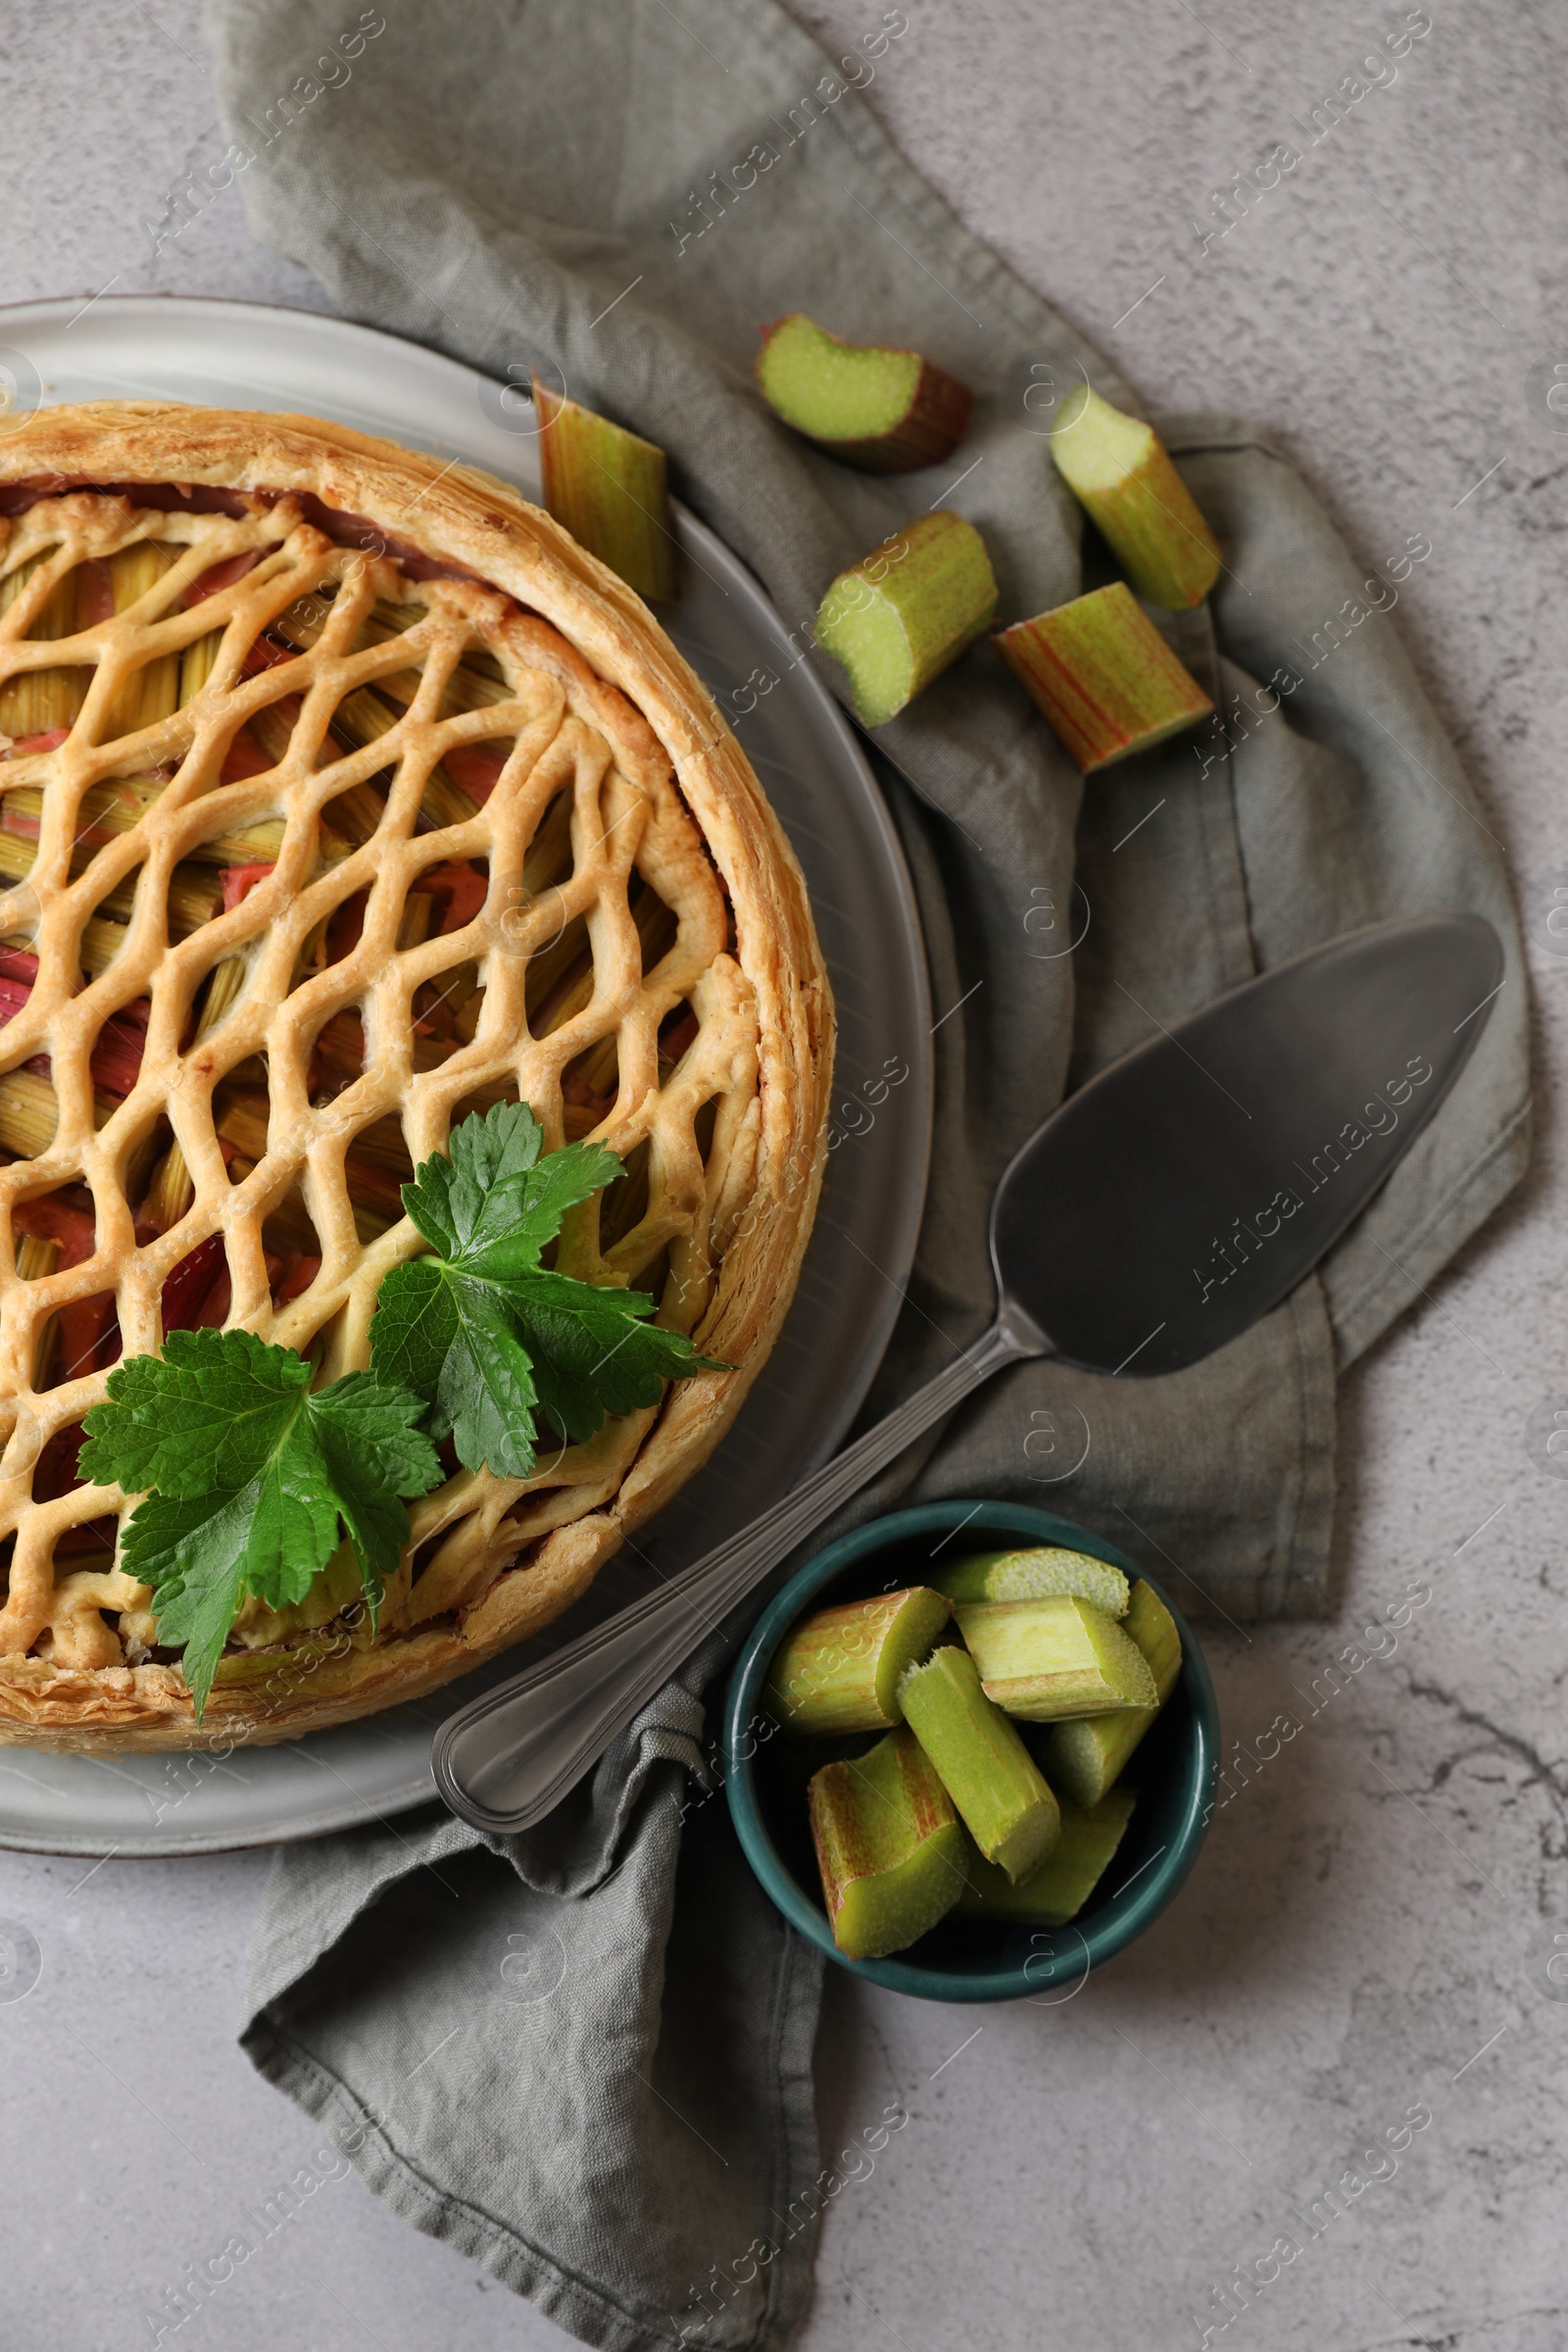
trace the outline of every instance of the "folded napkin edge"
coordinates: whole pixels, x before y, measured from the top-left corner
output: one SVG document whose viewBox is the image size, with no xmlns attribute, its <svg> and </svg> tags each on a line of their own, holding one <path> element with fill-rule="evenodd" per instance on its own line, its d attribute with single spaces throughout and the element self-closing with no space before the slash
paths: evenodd
<svg viewBox="0 0 1568 2352">
<path fill-rule="evenodd" d="M 683 2352 L 679 2328 L 662 2329 L 628 2311 L 590 2282 L 557 2263 L 499 2216 L 437 2186 L 390 2141 L 383 2125 L 340 2077 L 291 2036 L 263 2010 L 241 2032 L 238 2042 L 259 2074 L 332 2133 L 334 2145 L 375 2194 L 415 2228 L 468 2257 L 564 2329 L 601 2352 Z"/>
</svg>

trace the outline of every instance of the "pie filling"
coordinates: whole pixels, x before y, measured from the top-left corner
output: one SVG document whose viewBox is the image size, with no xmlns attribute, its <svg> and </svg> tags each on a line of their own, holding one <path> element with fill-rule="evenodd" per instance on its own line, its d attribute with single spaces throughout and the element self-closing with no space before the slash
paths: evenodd
<svg viewBox="0 0 1568 2352">
<path fill-rule="evenodd" d="M 167 1331 L 238 1324 L 319 1359 L 325 1379 L 363 1363 L 378 1281 L 419 1248 L 399 1189 L 469 1112 L 526 1100 L 553 1147 L 593 1136 L 623 1156 L 624 1175 L 568 1214 L 552 1263 L 580 1279 L 652 1291 L 662 1323 L 691 1334 L 711 1300 L 718 1261 L 752 1188 L 758 1134 L 757 1022 L 722 883 L 651 729 L 544 620 L 491 586 L 305 497 L 45 482 L 0 495 L 0 1658 L 94 1668 L 162 1658 L 148 1592 L 114 1564 L 126 1496 L 77 1477 L 79 1427 L 121 1355 L 156 1350 Z M 613 1496 L 657 1409 L 609 1419 L 594 1441 L 548 1450 L 525 1482 L 459 1469 L 412 1510 L 413 1542 L 381 1613 L 377 1642 L 461 1615 L 537 1539 Z M 218 1679 L 243 1683 L 271 1651 L 336 1620 L 368 1644 L 346 1546 L 297 1608 L 245 1606 Z"/>
</svg>

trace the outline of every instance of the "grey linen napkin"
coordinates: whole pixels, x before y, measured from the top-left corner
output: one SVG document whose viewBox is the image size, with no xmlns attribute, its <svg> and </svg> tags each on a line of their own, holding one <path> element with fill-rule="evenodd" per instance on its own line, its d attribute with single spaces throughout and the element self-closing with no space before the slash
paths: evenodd
<svg viewBox="0 0 1568 2352">
<path fill-rule="evenodd" d="M 1095 1381 L 1048 1364 L 1013 1369 L 899 1463 L 844 1522 L 904 1496 L 1014 1495 L 1065 1509 L 1175 1577 L 1185 1599 L 1234 1619 L 1321 1612 L 1327 1605 L 1336 1376 L 1408 1304 L 1520 1176 L 1528 1148 L 1527 984 L 1498 851 L 1389 616 L 1424 542 L 1369 572 L 1265 435 L 1224 416 L 1157 420 L 1227 554 L 1209 609 L 1169 624 L 1183 658 L 1215 688 L 1225 723 L 1083 785 L 990 649 L 977 648 L 876 738 L 875 759 L 916 878 L 937 1008 L 937 1135 L 919 1260 L 867 1414 L 887 1408 L 980 1331 L 991 1307 L 984 1215 L 998 1171 L 1071 1082 L 1250 973 L 1358 923 L 1437 907 L 1475 909 L 1502 935 L 1509 974 L 1474 1058 L 1434 1126 L 1322 1269 L 1260 1326 L 1204 1365 L 1152 1383 Z M 389 0 L 352 20 L 344 0 L 210 0 L 209 36 L 230 156 L 256 234 L 313 270 L 339 308 L 515 381 L 532 366 L 668 449 L 680 493 L 756 570 L 792 629 L 807 623 L 831 576 L 904 521 L 946 502 L 978 524 L 996 561 L 1004 622 L 1078 594 L 1092 558 L 1044 442 L 1054 401 L 1085 370 L 1111 400 L 1139 404 L 1087 344 L 964 230 L 896 154 L 859 96 L 919 31 L 895 8 L 830 60 L 770 0 L 468 1 L 462 11 Z M 816 2212 L 864 2157 L 815 2149 L 808 2081 L 820 1968 L 763 1901 L 699 1782 L 704 1688 L 724 1655 L 715 1644 L 661 1696 L 562 1812 L 529 1838 L 490 1841 L 433 1814 L 279 1852 L 255 1946 L 245 2043 L 259 2068 L 336 2132 L 371 2184 L 416 2225 L 456 2244 L 592 2344 L 776 2345 L 804 2309 Z M 975 427 L 953 465 L 889 482 L 852 473 L 785 433 L 751 387 L 758 324 L 798 307 L 853 339 L 916 345 L 977 389 Z"/>
</svg>

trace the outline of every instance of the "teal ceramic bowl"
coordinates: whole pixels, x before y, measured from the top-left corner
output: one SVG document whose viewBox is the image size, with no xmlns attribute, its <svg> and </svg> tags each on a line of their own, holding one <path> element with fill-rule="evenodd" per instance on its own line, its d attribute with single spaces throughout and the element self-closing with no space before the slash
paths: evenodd
<svg viewBox="0 0 1568 2352">
<path fill-rule="evenodd" d="M 955 1501 L 909 1508 L 869 1522 L 817 1554 L 781 1591 L 748 1636 L 729 1680 L 723 1739 L 726 1793 L 736 1832 L 761 1886 L 791 1924 L 847 1971 L 918 1998 L 970 2003 L 1024 1998 L 1065 1999 L 1100 1966 L 1144 1933 L 1168 1905 L 1193 1867 L 1205 1831 L 1220 1736 L 1210 1676 L 1191 1628 L 1161 1584 L 1099 1535 L 1052 1514 L 1014 1503 Z M 1183 1678 L 1125 1772 L 1125 1783 L 1139 1789 L 1139 1802 L 1111 1867 L 1077 1920 L 1065 1928 L 1036 1930 L 949 1918 L 903 1953 L 876 1960 L 851 1960 L 836 1948 L 825 1912 L 808 1829 L 804 1776 L 760 1706 L 760 1694 L 775 1649 L 794 1621 L 815 1603 L 847 1601 L 922 1583 L 935 1572 L 929 1563 L 982 1549 L 1050 1544 L 1082 1550 L 1146 1579 L 1169 1607 L 1182 1637 Z"/>
</svg>

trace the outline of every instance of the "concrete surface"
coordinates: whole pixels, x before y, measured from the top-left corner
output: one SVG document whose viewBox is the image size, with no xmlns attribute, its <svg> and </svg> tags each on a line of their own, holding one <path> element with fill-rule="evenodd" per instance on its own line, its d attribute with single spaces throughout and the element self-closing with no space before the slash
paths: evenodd
<svg viewBox="0 0 1568 2352">
<path fill-rule="evenodd" d="M 877 2345 L 1149 2352 L 1220 2340 L 1265 2352 L 1354 2352 L 1419 2343 L 1452 2352 L 1554 2352 L 1563 2340 L 1568 1987 L 1550 1975 L 1558 1921 L 1568 1949 L 1565 1506 L 1550 1414 L 1568 1396 L 1556 1083 L 1567 1034 L 1568 956 L 1546 922 L 1568 864 L 1561 610 L 1568 416 L 1547 404 L 1556 362 L 1567 371 L 1561 14 L 1432 4 L 1431 26 L 1325 136 L 1310 112 L 1421 12 L 1334 1 L 1285 17 L 1230 0 L 1108 10 L 1101 0 L 906 0 L 911 23 L 869 93 L 897 139 L 973 227 L 1115 357 L 1152 403 L 1250 413 L 1281 434 L 1369 561 L 1424 532 L 1435 554 L 1408 582 L 1398 625 L 1464 750 L 1524 898 L 1538 999 L 1542 1132 L 1533 1179 L 1431 1298 L 1349 1381 L 1344 1400 L 1343 1605 L 1336 1623 L 1207 1637 L 1229 1738 L 1247 1745 L 1198 1876 L 1154 1934 L 1066 2003 L 966 2012 L 877 1998 L 834 1976 L 819 2058 L 828 2153 L 897 2097 L 912 2121 L 830 2209 L 805 2352 Z M 162 1865 L 0 1857 L 0 1910 L 37 1939 L 42 1974 L 0 1981 L 7 2344 L 22 2352 L 152 2342 L 144 2313 L 313 2156 L 313 2128 L 253 2076 L 231 2038 L 263 1856 Z M 249 243 L 230 193 L 154 261 L 139 224 L 181 172 L 218 154 L 194 0 L 14 0 L 7 22 L 7 219 L 0 299 L 161 288 L 320 306 L 311 280 Z M 247 2352 L 554 2345 L 566 2339 L 460 2258 L 408 2230 L 351 2177 L 331 2181 L 172 2339 Z M 1219 234 L 1211 194 L 1286 141 L 1301 161 Z M 876 12 L 811 0 L 801 13 L 830 40 L 858 36 Z"/>
</svg>

